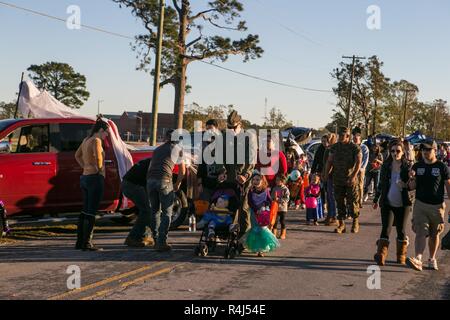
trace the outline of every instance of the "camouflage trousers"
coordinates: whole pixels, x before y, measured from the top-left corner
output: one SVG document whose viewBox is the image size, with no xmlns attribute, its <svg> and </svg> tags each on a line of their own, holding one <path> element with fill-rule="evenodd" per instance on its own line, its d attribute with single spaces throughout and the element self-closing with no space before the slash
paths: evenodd
<svg viewBox="0 0 450 320">
<path fill-rule="evenodd" d="M 337 216 L 338 220 L 345 220 L 348 214 L 353 218 L 358 218 L 360 209 L 360 195 L 359 197 L 360 190 L 359 183 L 355 183 L 354 185 L 350 186 L 342 185 L 338 185 L 334 184 L 334 190 L 337 207 L 338 212 Z"/>
</svg>

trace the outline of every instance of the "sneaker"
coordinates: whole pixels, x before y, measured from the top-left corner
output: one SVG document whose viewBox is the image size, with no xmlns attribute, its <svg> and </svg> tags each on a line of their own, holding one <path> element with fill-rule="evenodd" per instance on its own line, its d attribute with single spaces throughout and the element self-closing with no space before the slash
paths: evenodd
<svg viewBox="0 0 450 320">
<path fill-rule="evenodd" d="M 436 259 L 429 259 L 428 264 L 428 268 L 431 270 L 439 271 L 437 270 L 439 270 L 438 266 L 437 261 Z"/>
<path fill-rule="evenodd" d="M 306 205 L 304 204 L 302 204 L 301 207 L 302 210 L 305 210 L 306 209 Z"/>
<path fill-rule="evenodd" d="M 316 221 L 314 221 L 313 224 L 315 226 L 319 226 L 319 223 Z"/>
<path fill-rule="evenodd" d="M 417 271 L 421 271 L 423 270 L 423 266 L 422 261 L 417 259 L 413 257 L 408 257 L 406 262 L 408 263 L 406 264 L 412 268 Z"/>
<path fill-rule="evenodd" d="M 96 252 L 100 252 L 104 251 L 103 248 L 97 247 L 95 245 L 89 244 L 91 245 L 87 245 L 83 247 L 82 246 L 82 251 Z"/>
<path fill-rule="evenodd" d="M 172 247 L 168 244 L 166 243 L 162 243 L 164 244 L 156 244 L 155 247 L 154 247 L 157 252 L 166 252 L 171 251 Z"/>
<path fill-rule="evenodd" d="M 369 198 L 369 195 L 367 194 L 365 194 L 363 200 L 363 202 L 367 202 Z"/>
<path fill-rule="evenodd" d="M 265 257 L 265 254 L 261 252 L 258 252 L 257 255 L 259 257 Z"/>
<path fill-rule="evenodd" d="M 298 211 L 300 209 L 300 205 L 296 205 L 294 209 L 294 210 Z"/>
</svg>

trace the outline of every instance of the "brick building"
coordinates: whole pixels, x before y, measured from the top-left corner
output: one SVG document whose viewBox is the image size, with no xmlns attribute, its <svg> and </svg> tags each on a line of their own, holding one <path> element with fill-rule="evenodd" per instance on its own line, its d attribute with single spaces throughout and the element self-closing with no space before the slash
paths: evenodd
<svg viewBox="0 0 450 320">
<path fill-rule="evenodd" d="M 133 112 L 124 111 L 122 115 L 103 115 L 107 118 L 112 120 L 117 126 L 123 140 L 126 141 L 139 141 L 141 137 L 141 129 L 142 131 L 142 141 L 146 141 L 150 138 L 150 134 L 152 118 L 152 113 L 145 113 L 141 111 Z M 174 115 L 166 113 L 158 113 L 158 119 L 157 140 L 161 141 L 164 135 L 167 130 L 173 128 L 174 120 Z M 141 118 L 142 120 L 142 128 L 141 125 Z"/>
</svg>

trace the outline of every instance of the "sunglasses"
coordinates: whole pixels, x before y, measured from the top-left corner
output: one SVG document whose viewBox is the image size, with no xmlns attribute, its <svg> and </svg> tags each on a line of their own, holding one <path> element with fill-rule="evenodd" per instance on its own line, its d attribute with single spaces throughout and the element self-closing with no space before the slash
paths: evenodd
<svg viewBox="0 0 450 320">
<path fill-rule="evenodd" d="M 393 149 L 389 151 L 394 154 L 398 154 L 402 152 L 402 150 L 398 149 Z"/>
</svg>

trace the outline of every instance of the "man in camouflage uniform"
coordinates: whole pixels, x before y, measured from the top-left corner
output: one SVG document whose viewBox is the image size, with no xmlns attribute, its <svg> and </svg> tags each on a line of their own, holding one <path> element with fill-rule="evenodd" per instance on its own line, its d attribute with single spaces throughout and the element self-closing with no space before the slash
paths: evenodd
<svg viewBox="0 0 450 320">
<path fill-rule="evenodd" d="M 353 138 L 353 142 L 361 148 L 362 156 L 362 160 L 359 172 L 357 178 L 359 189 L 359 199 L 358 201 L 360 205 L 360 208 L 363 208 L 364 190 L 365 174 L 369 159 L 369 149 L 366 145 L 362 143 L 362 132 L 360 128 L 359 127 L 355 127 L 352 131 Z"/>
<path fill-rule="evenodd" d="M 359 233 L 359 220 L 358 222 L 360 208 L 359 199 L 359 188 L 357 178 L 361 166 L 362 158 L 361 148 L 350 140 L 350 128 L 341 127 L 339 130 L 339 141 L 330 148 L 329 154 L 326 165 L 324 180 L 327 181 L 329 174 L 333 171 L 333 181 L 338 213 L 338 226 L 334 232 L 341 234 L 346 232 L 345 220 L 348 212 L 353 219 L 352 233 Z"/>
<path fill-rule="evenodd" d="M 223 134 L 224 142 L 224 166 L 227 172 L 227 181 L 231 183 L 235 183 L 241 191 L 240 200 L 240 207 L 234 223 L 238 223 L 240 227 L 239 237 L 243 236 L 251 226 L 250 217 L 250 209 L 248 203 L 248 194 L 250 187 L 252 174 L 256 164 L 252 160 L 252 154 L 251 146 L 248 139 L 244 139 L 243 137 L 250 133 L 246 132 L 242 124 L 242 118 L 236 111 L 232 111 L 227 118 L 227 131 Z M 245 152 L 242 163 L 238 159 L 238 152 L 242 151 Z M 234 159 L 231 162 L 226 160 L 229 152 L 234 155 Z M 230 135 L 234 138 L 230 141 L 226 141 L 226 134 Z"/>
</svg>

